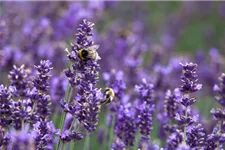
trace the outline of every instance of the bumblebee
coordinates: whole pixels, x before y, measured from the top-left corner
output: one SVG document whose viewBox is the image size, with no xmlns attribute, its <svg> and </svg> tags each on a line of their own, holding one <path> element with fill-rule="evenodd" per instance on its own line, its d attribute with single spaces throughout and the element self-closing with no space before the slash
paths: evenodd
<svg viewBox="0 0 225 150">
<path fill-rule="evenodd" d="M 101 100 L 101 104 L 107 104 L 113 101 L 115 94 L 112 88 L 106 88 L 104 92 L 104 98 L 102 102 Z"/>
<path fill-rule="evenodd" d="M 79 58 L 80 58 L 84 61 L 91 60 L 99 60 L 101 59 L 96 50 L 99 48 L 99 45 L 95 45 L 88 47 L 84 49 L 79 50 L 78 54 Z"/>
</svg>

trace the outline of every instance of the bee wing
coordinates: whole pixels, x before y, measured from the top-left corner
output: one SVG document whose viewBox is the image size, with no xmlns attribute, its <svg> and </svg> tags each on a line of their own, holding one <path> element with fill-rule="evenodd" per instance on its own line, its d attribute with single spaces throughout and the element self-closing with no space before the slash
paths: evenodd
<svg viewBox="0 0 225 150">
<path fill-rule="evenodd" d="M 101 58 L 96 51 L 96 60 L 101 60 Z"/>
<path fill-rule="evenodd" d="M 91 46 L 87 49 L 91 50 L 95 50 L 96 51 L 99 47 L 99 45 L 95 45 Z"/>
</svg>

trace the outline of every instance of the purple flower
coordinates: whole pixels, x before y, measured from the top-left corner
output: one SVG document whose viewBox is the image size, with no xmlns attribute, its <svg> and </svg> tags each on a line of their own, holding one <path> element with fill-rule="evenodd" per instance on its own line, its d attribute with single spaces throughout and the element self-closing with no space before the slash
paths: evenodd
<svg viewBox="0 0 225 150">
<path fill-rule="evenodd" d="M 178 124 L 182 126 L 186 126 L 187 124 L 187 126 L 192 124 L 198 121 L 198 116 L 190 116 L 192 115 L 187 112 L 187 116 L 182 115 L 178 113 L 176 113 L 175 119 L 178 123 Z"/>
<path fill-rule="evenodd" d="M 148 82 L 144 79 L 142 80 L 142 84 L 138 85 L 135 86 L 136 91 L 140 93 L 139 97 L 139 101 L 142 103 L 147 102 L 145 103 L 150 104 L 154 103 L 154 99 L 155 95 L 154 96 L 154 91 L 153 87 L 154 88 L 153 84 L 146 83 Z"/>
<path fill-rule="evenodd" d="M 66 85 L 67 83 L 65 78 L 60 76 L 58 77 L 53 77 L 53 79 L 51 81 L 51 86 L 50 91 L 53 104 L 58 105 L 61 99 L 63 99 L 64 96 L 66 91 Z"/>
<path fill-rule="evenodd" d="M 195 126 L 189 126 L 187 130 L 187 141 L 186 141 L 188 145 L 192 148 L 196 148 L 197 149 L 201 147 L 204 143 L 205 135 L 204 129 L 201 124 L 199 124 Z"/>
<path fill-rule="evenodd" d="M 13 125 L 16 129 L 20 129 L 22 124 L 22 120 L 24 120 L 24 122 L 27 122 L 29 118 L 28 110 L 27 109 L 29 105 L 29 98 L 28 75 L 29 70 L 24 69 L 24 65 L 20 66 L 22 67 L 16 67 L 14 64 L 14 69 L 11 71 L 10 71 L 8 76 L 10 80 L 10 85 L 12 86 L 11 88 L 12 98 L 16 98 L 18 99 L 17 101 L 13 101 L 12 105 L 13 115 L 12 114 Z"/>
<path fill-rule="evenodd" d="M 183 139 L 183 133 L 181 131 L 177 130 L 176 132 L 172 133 L 169 137 L 167 141 L 167 149 L 170 150 L 175 149 L 180 145 L 178 144 L 182 143 Z"/>
<path fill-rule="evenodd" d="M 12 121 L 12 102 L 10 90 L 5 87 L 2 85 L 0 85 L 0 115 L 1 113 L 0 120 L 0 126 L 4 128 L 8 126 L 10 126 L 10 125 Z"/>
<path fill-rule="evenodd" d="M 19 131 L 13 130 L 13 128 L 10 132 L 10 135 L 11 139 L 10 137 L 9 149 L 12 150 L 22 150 L 29 149 L 34 150 L 35 148 L 35 143 L 33 137 L 33 135 L 29 133 L 29 126 L 25 126 L 25 128 L 23 130 Z"/>
<path fill-rule="evenodd" d="M 219 85 L 214 85 L 214 91 L 218 92 L 218 94 L 220 95 L 215 97 L 218 102 L 223 106 L 225 107 L 225 73 L 222 73 L 220 77 L 219 78 L 219 83 L 220 81 Z"/>
<path fill-rule="evenodd" d="M 48 81 L 51 76 L 49 73 L 53 69 L 51 66 L 51 62 L 48 60 L 42 60 L 41 62 L 40 60 L 40 65 L 34 67 L 36 68 L 38 72 L 38 76 L 33 80 L 33 85 L 37 90 L 33 107 L 37 107 L 32 109 L 35 109 L 35 116 L 37 119 L 38 120 L 44 121 L 48 121 L 51 113 L 51 98 L 49 94 L 48 96 L 49 85 L 49 81 Z"/>
<path fill-rule="evenodd" d="M 0 19 L 0 40 L 1 38 L 0 45 L 1 49 L 5 44 L 7 40 L 8 36 L 8 28 L 7 28 L 5 19 L 1 18 Z"/>
<path fill-rule="evenodd" d="M 8 145 L 10 141 L 10 134 L 9 133 L 4 131 L 3 128 L 0 128 L 0 147 L 1 149 L 6 148 L 8 148 Z"/>
<path fill-rule="evenodd" d="M 184 94 L 180 102 L 182 102 L 180 103 L 186 107 L 193 105 L 197 100 L 195 100 L 197 99 L 193 97 L 189 97 L 191 96 L 187 94 Z"/>
<path fill-rule="evenodd" d="M 177 98 L 178 98 L 175 93 L 174 95 L 169 89 L 166 93 L 166 94 L 164 102 L 164 110 L 167 116 L 171 118 L 174 118 L 178 108 Z"/>
<path fill-rule="evenodd" d="M 185 143 L 181 143 L 178 147 L 178 148 L 175 149 L 177 150 L 191 150 L 191 147 Z"/>
<path fill-rule="evenodd" d="M 22 97 L 26 98 L 27 96 L 27 91 L 28 83 L 27 78 L 28 74 L 28 70 L 24 69 L 24 65 L 23 65 L 19 67 L 18 67 L 14 65 L 13 68 L 13 70 L 9 72 L 8 78 L 10 79 L 10 85 L 15 87 L 16 89 L 13 94 L 16 95 L 13 97 Z"/>
<path fill-rule="evenodd" d="M 216 149 L 217 145 L 218 142 L 220 137 L 218 135 L 214 134 L 209 134 L 206 139 L 205 143 L 204 148 L 206 150 Z"/>
<path fill-rule="evenodd" d="M 157 145 L 151 144 L 150 142 L 150 138 L 148 137 L 141 137 L 139 147 L 139 149 L 144 150 L 159 150 L 159 146 Z"/>
<path fill-rule="evenodd" d="M 78 31 L 77 36 L 76 44 L 74 46 L 72 43 L 72 51 L 70 52 L 67 51 L 69 60 L 73 63 L 71 68 L 66 70 L 65 73 L 68 78 L 70 84 L 72 88 L 76 89 L 76 94 L 75 99 L 72 103 L 68 103 L 64 101 L 61 101 L 61 106 L 68 112 L 75 116 L 83 126 L 88 132 L 92 132 L 95 130 L 98 123 L 98 115 L 100 111 L 100 100 L 102 99 L 100 90 L 96 88 L 96 86 L 98 79 L 98 71 L 100 70 L 100 66 L 97 62 L 98 59 L 94 59 L 82 60 L 78 55 L 79 51 L 87 48 L 94 45 L 93 34 L 93 29 L 94 23 L 87 21 L 85 18 L 77 30 Z M 96 54 L 97 56 L 97 51 Z"/>
<path fill-rule="evenodd" d="M 33 83 L 37 90 L 38 90 L 43 93 L 46 93 L 49 89 L 49 83 L 48 81 L 51 76 L 49 73 L 53 68 L 51 66 L 52 63 L 48 60 L 41 60 L 40 63 L 40 65 L 34 67 L 37 69 L 38 73 L 38 77 L 36 77 L 33 81 Z"/>
<path fill-rule="evenodd" d="M 83 103 L 83 107 L 81 113 L 81 114 L 83 118 L 83 120 L 79 120 L 83 123 L 85 130 L 86 128 L 89 132 L 93 132 L 95 130 L 98 123 L 98 117 L 100 110 L 100 100 L 97 95 L 99 93 L 96 93 L 96 89 L 94 89 L 90 90 L 90 93 L 88 93 L 84 92 L 85 97 L 90 97 L 87 100 L 87 102 Z"/>
<path fill-rule="evenodd" d="M 136 112 L 134 108 L 133 108 L 128 105 L 127 106 L 121 105 L 117 113 L 116 117 L 116 121 L 114 131 L 117 137 L 121 139 L 125 144 L 127 146 L 133 146 L 134 144 L 135 137 L 137 129 L 137 124 L 135 120 L 136 120 L 135 116 Z"/>
<path fill-rule="evenodd" d="M 63 131 L 60 137 L 60 139 L 64 142 L 70 142 L 71 140 L 78 141 L 84 138 L 82 134 L 83 133 L 77 132 L 76 132 L 73 130 L 74 131 L 66 130 L 64 131 Z"/>
<path fill-rule="evenodd" d="M 202 87 L 202 85 L 201 84 L 197 84 L 198 77 L 196 72 L 197 70 L 197 64 L 191 63 L 187 63 L 185 64 L 181 64 L 183 68 L 182 70 L 182 74 L 181 79 L 182 83 L 183 83 L 180 89 L 181 92 L 186 93 L 192 93 L 197 91 L 201 89 Z"/>
<path fill-rule="evenodd" d="M 225 119 L 225 111 L 218 108 L 216 109 L 213 108 L 211 111 L 211 112 L 216 119 L 220 121 L 224 121 Z"/>
<path fill-rule="evenodd" d="M 138 122 L 140 130 L 140 134 L 141 133 L 143 137 L 149 137 L 150 134 L 152 129 L 153 117 L 153 113 L 155 109 L 155 106 L 154 105 L 150 106 L 152 105 L 147 105 L 146 102 L 138 108 L 139 112 L 138 118 Z"/>
<path fill-rule="evenodd" d="M 42 122 L 44 121 L 40 122 L 38 120 L 38 122 L 34 124 L 33 135 L 34 133 L 35 145 L 35 149 L 40 150 L 44 149 L 49 150 L 53 149 L 54 136 L 53 136 L 56 132 L 57 134 L 57 130 L 55 130 L 55 128 L 52 122 Z"/>
<path fill-rule="evenodd" d="M 123 141 L 118 138 L 116 138 L 116 139 L 112 144 L 112 150 L 126 150 L 126 146 Z"/>
</svg>

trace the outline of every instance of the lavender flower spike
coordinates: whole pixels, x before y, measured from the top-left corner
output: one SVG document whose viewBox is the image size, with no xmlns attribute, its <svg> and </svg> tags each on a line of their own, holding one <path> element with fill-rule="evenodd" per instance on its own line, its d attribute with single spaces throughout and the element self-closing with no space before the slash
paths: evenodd
<svg viewBox="0 0 225 150">
<path fill-rule="evenodd" d="M 9 90 L 5 87 L 2 85 L 0 85 L 0 115 L 1 113 L 0 118 L 0 126 L 4 128 L 10 125 L 12 121 L 12 107 L 11 94 Z"/>
<path fill-rule="evenodd" d="M 215 85 L 214 88 L 214 90 L 218 92 L 219 96 L 217 96 L 215 97 L 218 102 L 224 107 L 225 107 L 225 73 L 222 73 L 220 77 L 219 78 L 219 83 L 220 81 L 219 85 Z"/>
<path fill-rule="evenodd" d="M 181 64 L 183 68 L 182 71 L 182 73 L 181 80 L 183 84 L 180 89 L 181 92 L 186 93 L 192 93 L 197 91 L 201 89 L 202 87 L 202 85 L 201 84 L 197 84 L 198 78 L 197 73 L 196 75 L 197 64 L 195 64 L 191 62 L 192 63 Z"/>
<path fill-rule="evenodd" d="M 100 111 L 100 100 L 102 100 L 102 94 L 99 89 L 96 88 L 96 84 L 97 84 L 100 67 L 98 63 L 98 59 L 84 59 L 79 55 L 84 55 L 80 53 L 84 50 L 86 50 L 93 46 L 94 46 L 93 33 L 93 28 L 94 24 L 84 19 L 82 23 L 79 25 L 77 36 L 76 44 L 72 44 L 72 51 L 70 52 L 68 51 L 68 55 L 69 60 L 73 63 L 71 68 L 66 70 L 65 73 L 69 81 L 70 86 L 74 89 L 71 91 L 76 90 L 76 95 L 74 101 L 66 101 L 68 102 L 62 101 L 61 106 L 68 112 L 75 116 L 86 130 L 89 132 L 93 132 L 95 130 L 98 123 L 98 115 Z M 97 49 L 95 49 L 94 52 L 97 56 Z M 68 134 L 63 134 L 66 135 Z M 65 137 L 67 136 L 62 136 Z"/>
<path fill-rule="evenodd" d="M 28 129 L 29 131 L 29 126 L 24 126 L 26 127 L 22 130 L 18 132 L 18 131 L 12 129 L 10 132 L 10 135 L 11 139 L 10 137 L 9 149 L 12 150 L 23 150 L 27 149 L 31 150 L 35 150 L 35 144 L 34 140 L 32 136 L 33 135 L 27 132 L 29 132 Z"/>
<path fill-rule="evenodd" d="M 38 72 L 38 76 L 33 80 L 34 87 L 38 90 L 35 97 L 37 106 L 36 107 L 36 116 L 37 120 L 48 121 L 51 113 L 50 107 L 51 103 L 51 97 L 47 93 L 49 89 L 49 83 L 48 81 L 51 76 L 49 73 L 53 68 L 51 66 L 51 62 L 48 60 L 42 60 L 41 62 L 40 60 L 40 65 L 34 67 L 36 68 Z"/>
</svg>

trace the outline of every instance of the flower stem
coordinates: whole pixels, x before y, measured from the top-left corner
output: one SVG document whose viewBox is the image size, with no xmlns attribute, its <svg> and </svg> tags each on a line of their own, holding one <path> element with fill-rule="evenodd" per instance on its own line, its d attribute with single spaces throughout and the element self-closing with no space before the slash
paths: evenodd
<svg viewBox="0 0 225 150">
<path fill-rule="evenodd" d="M 60 119 L 60 130 L 63 131 L 65 119 L 66 117 L 66 112 L 63 111 L 62 115 Z M 68 103 L 69 99 L 71 99 L 72 91 L 72 87 L 71 89 L 70 85 L 68 85 L 67 88 L 66 92 L 65 97 L 67 100 Z M 59 150 L 60 142 L 60 136 L 57 143 L 57 145 L 56 150 Z"/>
<path fill-rule="evenodd" d="M 84 150 L 89 150 L 90 144 L 90 136 L 88 132 L 87 130 L 87 132 L 84 145 Z"/>
<path fill-rule="evenodd" d="M 183 142 L 186 143 L 186 137 L 187 139 L 186 134 L 186 129 L 187 125 L 185 123 L 184 128 L 184 138 Z M 188 107 L 187 105 L 185 112 L 185 119 L 187 119 L 187 113 Z"/>
<path fill-rule="evenodd" d="M 70 144 L 70 150 L 73 150 L 74 148 L 74 141 L 71 141 Z"/>
<path fill-rule="evenodd" d="M 24 128 L 24 117 L 22 117 L 21 129 L 23 130 Z M 24 108 L 24 101 L 22 99 L 22 111 L 26 110 Z"/>
<path fill-rule="evenodd" d="M 221 135 L 221 133 L 222 121 L 221 122 L 219 126 L 219 128 L 217 134 L 220 135 Z M 216 150 L 219 150 L 219 141 L 217 144 Z"/>
<path fill-rule="evenodd" d="M 110 150 L 111 148 L 114 134 L 115 117 L 114 113 L 113 115 L 112 113 L 112 122 L 109 135 L 109 143 L 108 141 L 109 145 L 108 144 L 109 148 Z"/>
<path fill-rule="evenodd" d="M 134 149 L 132 150 L 137 150 L 139 145 L 140 136 L 140 132 L 138 130 L 136 135 Z"/>
<path fill-rule="evenodd" d="M 62 150 L 64 150 L 64 144 L 62 144 Z"/>
</svg>

